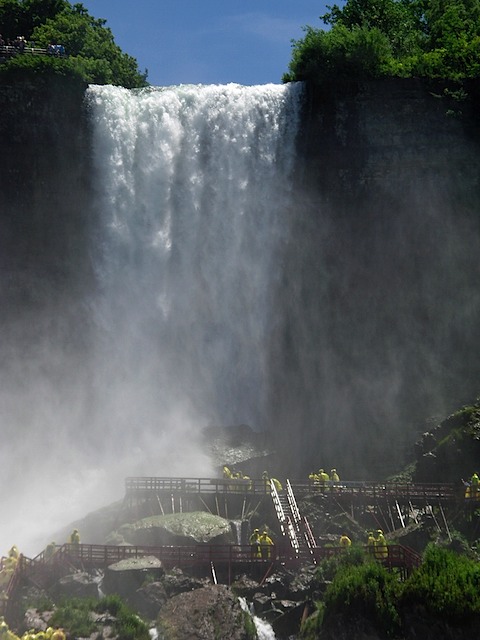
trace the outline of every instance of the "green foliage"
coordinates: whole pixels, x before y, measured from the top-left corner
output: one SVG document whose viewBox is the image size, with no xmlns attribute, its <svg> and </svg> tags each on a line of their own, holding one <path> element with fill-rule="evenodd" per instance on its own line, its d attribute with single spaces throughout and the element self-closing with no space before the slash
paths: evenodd
<svg viewBox="0 0 480 640">
<path fill-rule="evenodd" d="M 347 611 L 350 616 L 358 615 L 368 618 L 378 629 L 382 629 L 387 635 L 392 635 L 399 629 L 400 619 L 396 606 L 399 588 L 399 584 L 393 575 L 376 562 L 369 562 L 360 565 L 344 567 L 339 570 L 325 594 L 325 618 Z"/>
<path fill-rule="evenodd" d="M 51 626 L 56 627 L 60 627 L 68 631 L 71 636 L 76 637 L 89 637 L 96 629 L 96 625 L 90 614 L 95 605 L 95 601 L 88 599 L 80 599 L 76 598 L 64 602 L 56 609 L 50 621 Z"/>
<path fill-rule="evenodd" d="M 70 637 L 88 637 L 96 631 L 98 626 L 95 621 L 95 614 L 109 613 L 114 619 L 112 625 L 115 635 L 123 640 L 150 640 L 148 626 L 132 611 L 128 608 L 118 595 L 111 595 L 103 598 L 99 601 L 92 599 L 82 599 L 76 598 L 65 601 L 56 609 L 51 619 L 52 626 L 62 627 L 67 631 Z"/>
<path fill-rule="evenodd" d="M 422 565 L 405 583 L 403 589 L 402 601 L 406 604 L 416 603 L 425 606 L 428 611 L 436 616 L 441 616 L 445 619 L 453 621 L 460 621 L 474 614 L 480 614 L 480 565 L 476 562 L 463 555 L 459 555 L 446 549 L 431 545 L 426 548 Z"/>
<path fill-rule="evenodd" d="M 294 44 L 292 61 L 290 65 L 292 79 L 303 80 L 314 76 L 318 82 L 333 77 L 347 79 L 351 77 L 377 77 L 383 74 L 384 67 L 389 64 L 390 56 L 390 48 L 387 38 L 377 29 L 370 30 L 363 27 L 355 27 L 351 30 L 340 24 L 328 32 L 318 29 L 306 28 L 306 35 L 303 41 L 299 41 Z"/>
<path fill-rule="evenodd" d="M 118 595 L 110 595 L 103 598 L 96 604 L 95 609 L 96 613 L 103 613 L 107 612 L 114 616 L 116 620 L 113 626 L 114 630 L 118 636 L 124 640 L 150 640 L 148 627 L 122 600 Z"/>
<path fill-rule="evenodd" d="M 340 554 L 333 555 L 331 558 L 327 558 L 321 561 L 315 573 L 315 578 L 317 582 L 324 581 L 332 581 L 340 569 L 344 569 L 350 567 L 354 567 L 363 564 L 367 561 L 367 557 L 363 548 L 353 545 Z"/>
<path fill-rule="evenodd" d="M 415 76 L 458 80 L 480 77 L 480 0 L 347 0 L 342 8 L 334 4 L 323 17 L 324 23 L 331 26 L 330 31 L 305 27 L 305 37 L 292 43 L 292 55 L 288 73 L 284 75 L 284 80 L 309 80 L 317 83 L 330 79 L 358 79 L 385 76 Z"/>
<path fill-rule="evenodd" d="M 105 26 L 105 20 L 93 18 L 81 4 L 71 4 L 64 0 L 0 0 L 0 23 L 4 37 L 13 39 L 18 35 L 24 35 L 28 41 L 33 41 L 37 47 L 46 48 L 49 43 L 63 44 L 68 56 L 59 66 L 57 60 L 47 57 L 48 62 L 38 63 L 38 56 L 29 54 L 19 55 L 1 65 L 0 72 L 4 72 L 11 68 L 38 73 L 47 68 L 57 73 L 60 67 L 63 73 L 77 75 L 89 83 L 122 85 L 128 88 L 147 86 L 146 75 L 139 72 L 136 60 L 123 52 L 115 43 L 111 30 Z"/>
</svg>

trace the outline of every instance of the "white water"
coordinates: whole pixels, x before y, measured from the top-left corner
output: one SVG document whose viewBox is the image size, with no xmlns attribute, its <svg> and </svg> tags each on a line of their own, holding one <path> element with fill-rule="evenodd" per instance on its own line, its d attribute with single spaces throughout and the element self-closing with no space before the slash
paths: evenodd
<svg viewBox="0 0 480 640">
<path fill-rule="evenodd" d="M 273 322 L 271 294 L 278 270 L 275 263 L 277 247 L 289 237 L 283 213 L 288 208 L 299 104 L 300 87 L 271 86 L 249 87 L 229 86 L 184 86 L 135 92 L 113 87 L 91 87 L 89 93 L 95 119 L 95 161 L 100 196 L 98 209 L 102 224 L 103 259 L 97 265 L 103 295 L 96 309 L 97 321 L 104 325 L 108 366 L 114 353 L 114 393 L 111 410 L 117 412 L 117 423 L 122 433 L 140 422 L 142 433 L 179 420 L 199 425 L 246 422 L 261 428 L 265 385 L 264 343 Z M 128 403 L 118 404 L 118 386 L 124 386 Z"/>
<path fill-rule="evenodd" d="M 257 630 L 258 640 L 275 640 L 276 636 L 271 625 L 266 621 L 254 615 L 253 610 L 253 605 L 248 605 L 246 599 L 242 597 L 239 597 L 239 601 L 241 606 L 243 610 L 251 615 L 253 621 Z"/>
<path fill-rule="evenodd" d="M 35 555 L 52 532 L 93 510 L 123 496 L 123 478 L 128 475 L 171 475 L 204 476 L 213 473 L 211 461 L 198 450 L 197 435 L 204 426 L 243 423 L 262 429 L 268 385 L 264 345 L 275 322 L 271 296 L 278 279 L 277 251 L 290 236 L 284 213 L 291 207 L 291 179 L 302 90 L 300 85 L 245 87 L 230 85 L 156 88 L 135 92 L 113 87 L 91 86 L 87 93 L 94 136 L 94 167 L 95 211 L 86 213 L 94 220 L 91 244 L 91 260 L 98 286 L 84 303 L 88 308 L 85 347 L 81 360 L 71 347 L 68 336 L 77 329 L 65 322 L 65 343 L 45 341 L 18 366 L 13 358 L 8 378 L 11 387 L 2 389 L 3 415 L 9 418 L 3 437 L 11 437 L 9 458 L 2 457 L 2 486 L 16 486 L 4 500 L 0 534 L 5 552 L 14 542 L 26 555 Z M 25 436 L 14 441 L 19 427 Z"/>
</svg>

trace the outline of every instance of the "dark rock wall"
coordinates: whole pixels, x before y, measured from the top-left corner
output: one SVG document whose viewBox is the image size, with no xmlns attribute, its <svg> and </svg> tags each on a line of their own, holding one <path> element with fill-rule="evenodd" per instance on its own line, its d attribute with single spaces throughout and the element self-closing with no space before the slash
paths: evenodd
<svg viewBox="0 0 480 640">
<path fill-rule="evenodd" d="M 80 338 L 78 332 L 69 330 L 70 323 L 81 315 L 85 292 L 92 283 L 88 249 L 90 197 L 89 171 L 90 145 L 88 121 L 83 102 L 85 85 L 62 78 L 26 78 L 22 80 L 1 77 L 0 94 L 0 265 L 2 275 L 0 285 L 2 344 L 3 348 L 21 345 L 27 350 L 43 336 L 58 336 L 59 340 L 73 343 Z"/>
<path fill-rule="evenodd" d="M 281 448 L 293 469 L 335 466 L 344 478 L 376 476 L 398 468 L 416 431 L 422 431 L 424 418 L 447 411 L 477 394 L 479 374 L 477 325 L 480 314 L 479 265 L 479 231 L 480 175 L 478 86 L 467 87 L 468 96 L 463 100 L 454 99 L 444 83 L 429 84 L 413 80 L 384 80 L 360 85 L 332 86 L 310 92 L 300 141 L 301 155 L 297 166 L 298 200 L 292 216 L 291 241 L 284 254 L 284 278 L 278 300 L 283 309 L 271 342 L 284 347 L 276 350 L 272 370 L 285 372 L 272 378 L 272 411 L 277 432 L 284 434 Z"/>
</svg>

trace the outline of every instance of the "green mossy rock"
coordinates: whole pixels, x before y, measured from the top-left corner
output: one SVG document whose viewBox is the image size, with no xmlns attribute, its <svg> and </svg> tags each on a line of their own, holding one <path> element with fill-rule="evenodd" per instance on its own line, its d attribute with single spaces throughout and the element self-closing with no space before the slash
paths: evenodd
<svg viewBox="0 0 480 640">
<path fill-rule="evenodd" d="M 126 544 L 141 545 L 186 545 L 207 543 L 214 544 L 228 544 L 234 542 L 229 521 L 216 515 L 204 512 L 193 512 L 189 513 L 180 513 L 149 517 L 121 526 L 116 533 L 120 535 Z"/>
</svg>

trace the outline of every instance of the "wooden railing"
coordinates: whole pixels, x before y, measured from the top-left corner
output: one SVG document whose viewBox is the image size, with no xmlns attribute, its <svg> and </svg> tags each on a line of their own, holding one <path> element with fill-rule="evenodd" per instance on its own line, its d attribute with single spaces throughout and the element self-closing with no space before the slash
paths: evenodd
<svg viewBox="0 0 480 640">
<path fill-rule="evenodd" d="M 127 477 L 125 481 L 125 491 L 127 497 L 134 496 L 162 493 L 173 493 L 178 492 L 188 494 L 246 493 L 253 494 L 270 495 L 270 485 L 263 479 L 230 479 L 218 478 L 214 479 L 202 478 L 180 478 L 158 477 Z"/>
<path fill-rule="evenodd" d="M 465 500 L 464 488 L 445 483 L 440 484 L 386 483 L 359 481 L 328 482 L 323 485 L 310 480 L 286 480 L 296 495 L 302 496 L 314 493 L 323 493 L 329 497 L 338 499 L 349 498 L 361 501 L 370 500 L 374 502 L 387 499 L 421 505 Z M 270 486 L 262 479 L 222 479 L 150 477 L 127 477 L 125 483 L 126 496 L 136 496 L 167 492 L 172 493 L 179 492 L 187 494 L 230 493 L 270 494 Z M 480 491 L 478 497 L 480 502 Z"/>
<path fill-rule="evenodd" d="M 208 565 L 213 562 L 217 565 L 226 564 L 230 565 L 246 563 L 258 564 L 264 562 L 266 558 L 258 558 L 252 551 L 250 545 L 214 544 L 215 545 L 203 544 L 180 546 L 125 546 L 78 544 L 64 544 L 48 562 L 42 554 L 31 560 L 25 559 L 18 565 L 27 576 L 33 574 L 38 567 L 63 565 L 69 567 L 74 567 L 103 569 L 122 560 L 153 556 L 159 559 L 166 568 Z M 317 547 L 310 552 L 285 548 L 279 545 L 270 547 L 268 561 L 287 566 L 298 565 L 304 563 L 318 562 L 345 552 L 344 547 Z M 387 557 L 375 559 L 389 567 L 402 566 L 413 568 L 419 566 L 421 560 L 419 555 L 410 549 L 401 545 L 389 545 Z"/>
</svg>

